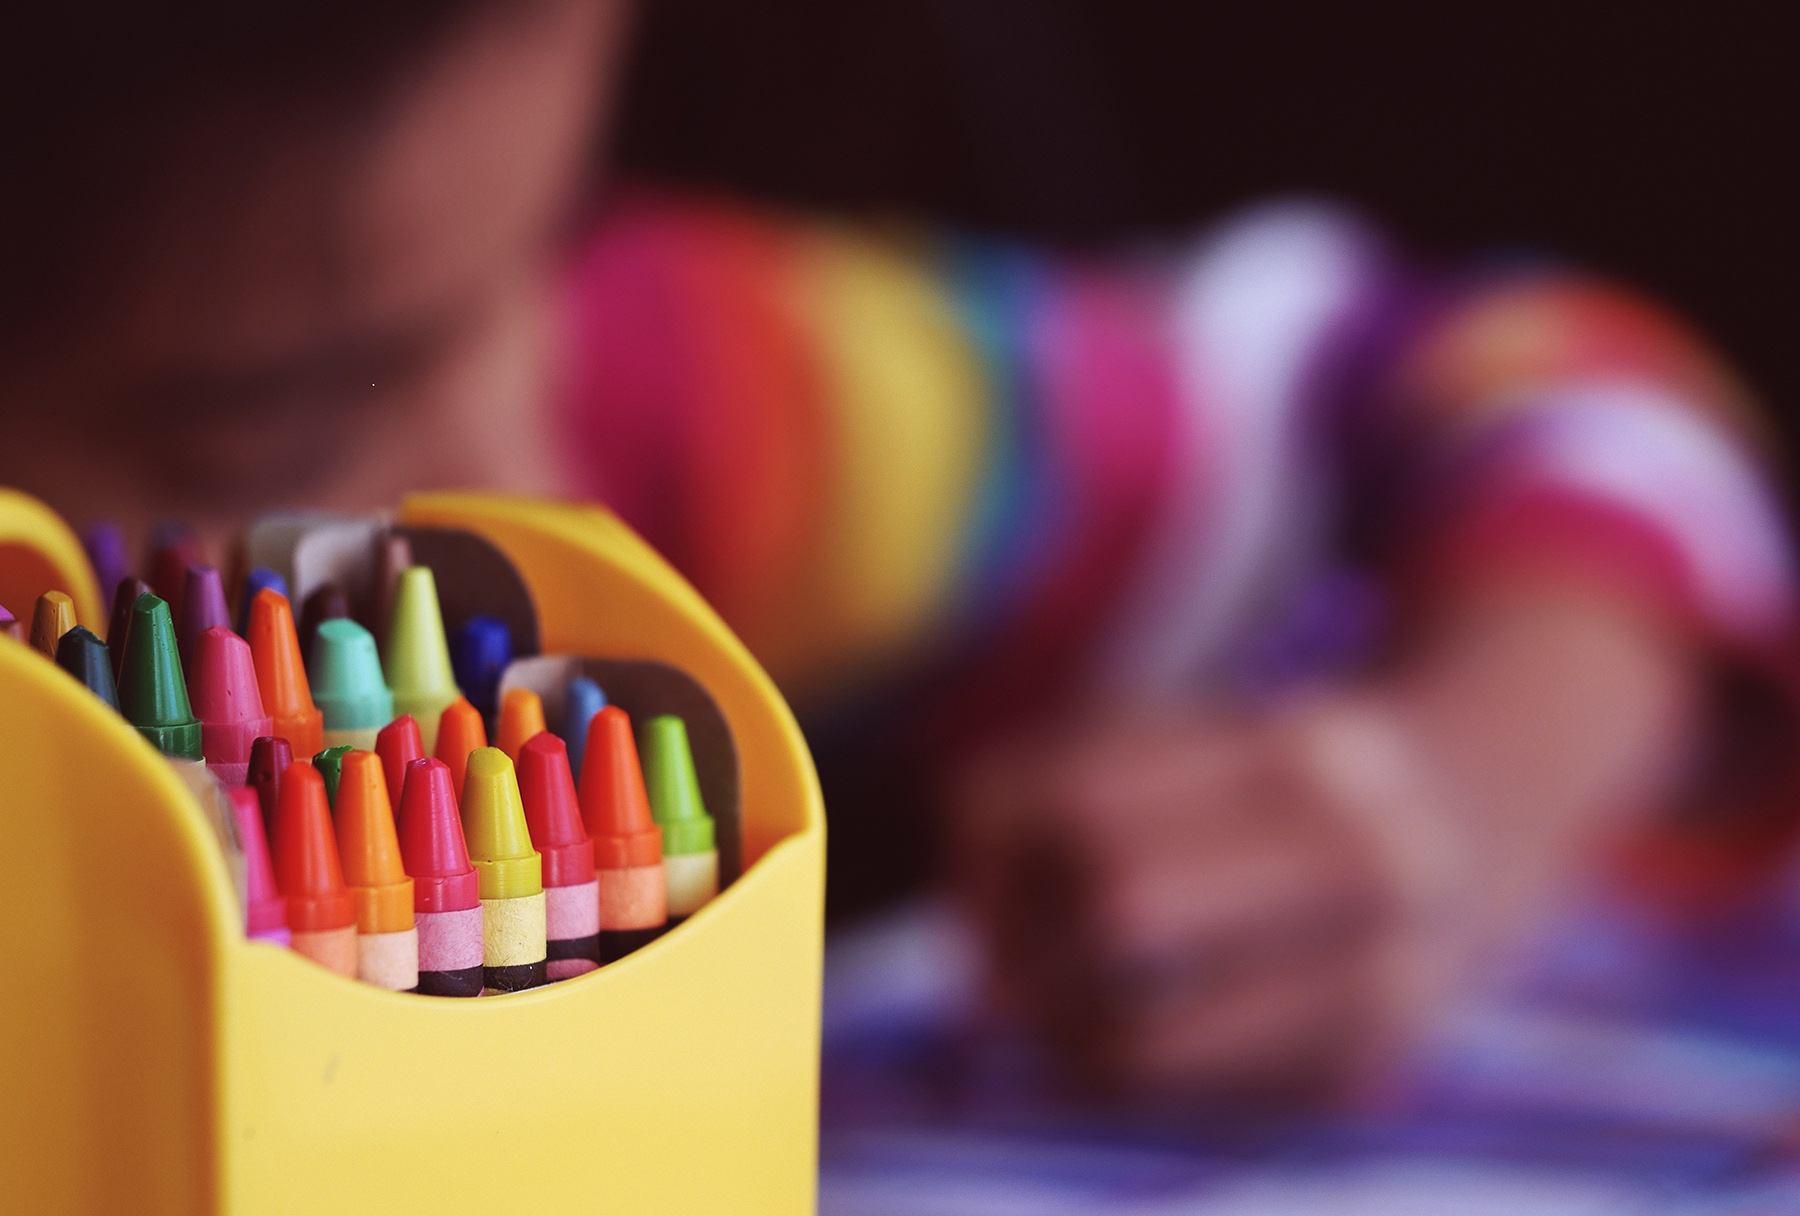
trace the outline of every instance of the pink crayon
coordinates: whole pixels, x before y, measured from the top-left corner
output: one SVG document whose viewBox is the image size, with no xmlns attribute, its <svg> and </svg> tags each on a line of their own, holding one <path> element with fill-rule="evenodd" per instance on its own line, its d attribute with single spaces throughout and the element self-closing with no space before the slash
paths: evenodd
<svg viewBox="0 0 1800 1216">
<path fill-rule="evenodd" d="M 264 712 L 250 645 L 223 625 L 202 630 L 194 642 L 194 659 L 188 679 L 191 708 L 201 723 L 201 749 L 209 769 L 229 787 L 245 784 L 255 739 L 272 734 L 272 718 Z"/>
<path fill-rule="evenodd" d="M 176 620 L 178 647 L 184 671 L 191 671 L 194 663 L 194 643 L 199 634 L 214 626 L 230 628 L 232 624 L 219 571 L 210 565 L 191 565 L 185 572 L 180 614 Z"/>
<path fill-rule="evenodd" d="M 277 889 L 257 791 L 241 786 L 228 790 L 246 862 L 247 937 L 285 948 L 291 946 L 291 934 L 287 921 L 286 902 Z"/>
</svg>

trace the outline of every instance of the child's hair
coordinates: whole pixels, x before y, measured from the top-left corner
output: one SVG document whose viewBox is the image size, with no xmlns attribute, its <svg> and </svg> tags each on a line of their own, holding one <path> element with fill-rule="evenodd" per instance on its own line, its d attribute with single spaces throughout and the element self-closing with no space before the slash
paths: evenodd
<svg viewBox="0 0 1800 1216">
<path fill-rule="evenodd" d="M 284 129 L 346 122 L 457 21 L 494 0 L 183 0 L 158 4 L 132 0 L 24 1 L 0 23 L 0 359 L 13 354 L 103 299 L 154 222 L 163 191 L 175 173 L 232 164 L 267 149 Z"/>
</svg>

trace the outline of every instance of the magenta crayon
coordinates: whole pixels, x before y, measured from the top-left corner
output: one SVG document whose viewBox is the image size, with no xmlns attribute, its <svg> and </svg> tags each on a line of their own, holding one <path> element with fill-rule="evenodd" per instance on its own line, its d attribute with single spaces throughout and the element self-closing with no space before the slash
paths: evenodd
<svg viewBox="0 0 1800 1216">
<path fill-rule="evenodd" d="M 246 863 L 246 932 L 248 937 L 286 948 L 291 946 L 291 934 L 288 926 L 285 900 L 277 888 L 260 800 L 256 791 L 245 786 L 228 790 Z"/>
<path fill-rule="evenodd" d="M 199 565 L 189 567 L 186 574 L 180 615 L 177 619 L 177 637 L 184 670 L 192 670 L 194 639 L 205 630 L 216 626 L 231 629 L 232 623 L 225 597 L 222 579 L 216 567 Z"/>
<path fill-rule="evenodd" d="M 396 814 L 401 803 L 406 769 L 411 762 L 425 755 L 418 723 L 412 716 L 403 714 L 390 723 L 377 734 L 375 751 L 382 761 L 390 802 Z"/>
<path fill-rule="evenodd" d="M 180 621 L 187 567 L 204 563 L 205 559 L 198 537 L 191 528 L 183 524 L 167 523 L 158 526 L 152 535 L 150 543 L 149 579 L 151 588 L 157 596 L 169 604 L 173 618 Z"/>
<path fill-rule="evenodd" d="M 293 950 L 352 979 L 359 972 L 355 901 L 344 880 L 339 853 L 322 777 L 310 764 L 296 760 L 283 775 L 273 858 L 279 889 L 286 900 Z"/>
<path fill-rule="evenodd" d="M 262 809 L 265 831 L 269 838 L 273 839 L 280 789 L 281 775 L 294 760 L 293 750 L 288 740 L 281 737 L 262 737 L 253 741 L 245 784 L 257 792 Z"/>
<path fill-rule="evenodd" d="M 114 671 L 115 683 L 119 680 L 131 617 L 131 609 L 139 597 L 151 591 L 149 584 L 139 578 L 128 576 L 120 581 L 115 587 L 106 639 Z"/>
<path fill-rule="evenodd" d="M 339 583 L 326 583 L 308 594 L 302 604 L 298 625 L 301 653 L 305 659 L 309 675 L 318 678 L 312 670 L 317 632 L 321 624 L 328 620 L 348 617 L 350 606 L 347 593 Z"/>
<path fill-rule="evenodd" d="M 406 873 L 413 879 L 419 958 L 418 992 L 428 995 L 473 997 L 481 995 L 484 975 L 484 922 L 479 877 L 469 857 L 448 767 L 435 758 L 422 758 L 407 765 L 398 824 L 401 853 Z"/>
<path fill-rule="evenodd" d="M 572 977 L 597 968 L 600 963 L 599 885 L 595 869 L 595 850 L 584 824 L 564 742 L 548 731 L 534 736 L 521 747 L 516 775 L 532 844 L 541 856 L 546 922 L 548 977 L 553 981 Z"/>
<path fill-rule="evenodd" d="M 122 533 L 116 525 L 107 521 L 97 521 L 82 530 L 81 538 L 96 577 L 96 583 L 101 589 L 113 588 L 123 578 L 130 574 L 131 570 Z"/>
<path fill-rule="evenodd" d="M 15 615 L 3 605 L 0 605 L 0 637 L 5 637 L 17 641 L 23 641 L 19 622 Z"/>
<path fill-rule="evenodd" d="M 209 769 L 229 787 L 246 783 L 254 740 L 271 734 L 273 718 L 265 712 L 249 644 L 224 625 L 214 625 L 202 631 L 193 642 L 193 664 L 188 676 L 190 704 L 202 727 L 202 750 Z M 190 583 L 190 605 L 196 592 L 195 584 Z"/>
</svg>

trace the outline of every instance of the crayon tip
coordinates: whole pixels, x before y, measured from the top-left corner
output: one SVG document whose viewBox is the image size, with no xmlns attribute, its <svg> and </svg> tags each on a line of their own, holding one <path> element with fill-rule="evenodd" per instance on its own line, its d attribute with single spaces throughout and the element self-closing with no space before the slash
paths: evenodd
<svg viewBox="0 0 1800 1216">
<path fill-rule="evenodd" d="M 594 848 L 582 820 L 581 812 L 563 741 L 550 732 L 542 732 L 525 743 L 516 766 L 517 782 L 532 843 L 543 857 L 543 880 L 546 886 L 572 886 L 592 881 L 595 873 Z"/>
<path fill-rule="evenodd" d="M 115 587 L 119 580 L 131 573 L 123 535 L 116 525 L 108 521 L 95 521 L 82 531 L 81 538 L 100 588 Z"/>
<path fill-rule="evenodd" d="M 31 628 L 30 645 L 54 661 L 60 640 L 76 623 L 73 600 L 67 593 L 52 590 L 44 593 L 36 601 Z"/>
<path fill-rule="evenodd" d="M 19 622 L 12 612 L 3 605 L 0 605 L 0 637 L 7 637 L 16 641 L 21 639 Z"/>
<path fill-rule="evenodd" d="M 350 615 L 348 595 L 341 585 L 334 582 L 324 584 L 310 592 L 302 603 L 299 619 L 299 637 L 302 653 L 310 664 L 315 656 L 316 638 L 319 627 L 327 620 L 346 618 Z"/>
<path fill-rule="evenodd" d="M 107 641 L 114 671 L 115 684 L 121 675 L 123 658 L 131 616 L 131 608 L 141 595 L 150 593 L 150 586 L 143 580 L 130 575 L 119 581 L 115 588 L 109 619 Z"/>
<path fill-rule="evenodd" d="M 287 923 L 286 902 L 280 893 L 275 879 L 261 803 L 256 791 L 243 786 L 228 790 L 246 863 L 246 932 L 248 936 L 287 944 L 289 937 Z"/>
<path fill-rule="evenodd" d="M 203 759 L 201 723 L 192 714 L 183 676 L 168 604 L 151 593 L 140 596 L 132 608 L 118 691 L 121 711 L 151 743 L 166 754 L 193 760 Z"/>
<path fill-rule="evenodd" d="M 516 764 L 520 749 L 528 740 L 547 729 L 541 698 L 536 692 L 528 688 L 516 687 L 506 693 L 503 701 L 496 745 Z"/>
<path fill-rule="evenodd" d="M 561 734 L 568 748 L 570 766 L 576 780 L 580 779 L 590 725 L 594 716 L 607 704 L 603 692 L 593 680 L 583 676 L 570 680 L 565 690 L 565 711 Z"/>
<path fill-rule="evenodd" d="M 291 607 L 286 597 L 271 589 L 263 589 L 252 601 L 249 629 L 249 638 L 265 710 L 273 717 L 272 734 L 287 740 L 298 757 L 309 758 L 323 748 L 322 714 L 313 701 L 298 643 Z"/>
<path fill-rule="evenodd" d="M 664 855 L 682 855 L 706 852 L 715 848 L 714 823 L 703 804 L 685 725 L 680 717 L 664 715 L 653 718 L 645 725 L 644 774 L 652 815 L 663 831 Z"/>
<path fill-rule="evenodd" d="M 253 740 L 245 783 L 257 792 L 261 806 L 265 832 L 273 840 L 279 797 L 281 775 L 294 760 L 292 747 L 286 738 L 270 736 Z"/>
<path fill-rule="evenodd" d="M 192 671 L 194 639 L 204 630 L 217 626 L 230 629 L 231 621 L 225 598 L 222 580 L 217 569 L 211 566 L 190 566 L 186 572 L 177 633 L 184 670 Z"/>
<path fill-rule="evenodd" d="M 395 712 L 412 714 L 418 721 L 425 749 L 435 749 L 439 718 L 444 708 L 461 695 L 454 679 L 433 573 L 429 567 L 414 566 L 401 570 L 396 581 L 383 660 L 384 673 L 393 692 Z"/>
<path fill-rule="evenodd" d="M 253 742 L 259 737 L 271 735 L 273 718 L 265 711 L 257 681 L 250 645 L 226 627 L 217 624 L 202 631 L 193 642 L 194 660 L 189 679 L 190 702 L 202 725 L 202 749 L 209 766 L 226 785 L 241 785 L 246 780 Z M 190 587 L 189 604 L 194 602 L 194 588 Z"/>
<path fill-rule="evenodd" d="M 319 625 L 313 646 L 311 667 L 313 699 L 323 713 L 325 731 L 377 730 L 394 718 L 392 694 L 384 680 L 374 638 L 361 625 L 345 616 L 329 619 Z"/>
<path fill-rule="evenodd" d="M 394 532 L 385 532 L 375 539 L 374 577 L 367 626 L 377 637 L 386 638 L 389 631 L 395 595 L 395 585 L 400 572 L 414 565 L 410 543 L 405 536 Z"/>
<path fill-rule="evenodd" d="M 117 692 L 109 653 L 104 643 L 85 627 L 77 626 L 63 635 L 57 646 L 56 662 L 113 709 L 118 709 Z"/>
<path fill-rule="evenodd" d="M 415 909 L 421 912 L 459 911 L 479 906 L 479 879 L 468 854 L 449 768 L 442 761 L 424 757 L 407 765 L 398 828 L 405 872 L 415 880 Z"/>
<path fill-rule="evenodd" d="M 312 757 L 312 763 L 324 780 L 328 804 L 335 809 L 341 782 L 342 767 L 345 756 L 355 749 L 347 743 L 326 748 Z"/>
<path fill-rule="evenodd" d="M 376 753 L 382 762 L 391 806 L 397 809 L 400 805 L 407 765 L 425 754 L 420 731 L 416 719 L 404 713 L 381 730 L 376 737 Z"/>
<path fill-rule="evenodd" d="M 487 745 L 485 725 L 479 712 L 463 697 L 446 707 L 441 717 L 435 756 L 448 766 L 453 790 L 460 794 L 470 753 Z"/>
<path fill-rule="evenodd" d="M 282 776 L 273 861 L 279 890 L 287 901 L 289 925 L 293 931 L 314 932 L 351 926 L 355 923 L 353 899 L 345 885 L 323 778 L 311 765 L 297 760 Z"/>
<path fill-rule="evenodd" d="M 579 788 L 579 800 L 587 830 L 595 846 L 597 868 L 624 869 L 662 863 L 663 850 L 661 829 L 653 819 L 629 717 L 617 706 L 605 706 L 591 721 L 586 744 L 586 756 Z"/>
<path fill-rule="evenodd" d="M 151 557 L 147 566 L 151 588 L 157 596 L 170 604 L 172 614 L 177 620 L 180 616 L 187 567 L 203 563 L 205 559 L 197 536 L 187 524 L 165 523 L 157 526 L 150 538 Z"/>
<path fill-rule="evenodd" d="M 251 608 L 255 597 L 261 590 L 272 590 L 287 599 L 289 592 L 285 578 L 279 573 L 266 567 L 255 567 L 246 574 L 240 596 L 238 614 L 236 620 L 237 630 L 241 635 L 248 636 Z"/>
<path fill-rule="evenodd" d="M 344 878 L 356 897 L 358 930 L 363 933 L 400 932 L 414 927 L 414 882 L 406 875 L 382 762 L 374 753 L 354 749 L 342 758 L 342 772 L 334 813 Z"/>
<path fill-rule="evenodd" d="M 499 683 L 514 654 L 510 630 L 506 623 L 492 616 L 477 615 L 468 619 L 450 639 L 451 658 L 456 681 L 470 701 L 485 715 L 493 715 L 497 706 Z"/>
<path fill-rule="evenodd" d="M 480 875 L 480 891 L 482 899 L 505 899 L 539 894 L 542 890 L 541 856 L 533 849 L 512 761 L 499 748 L 478 748 L 469 758 L 460 804 L 465 839 L 471 859 Z"/>
</svg>

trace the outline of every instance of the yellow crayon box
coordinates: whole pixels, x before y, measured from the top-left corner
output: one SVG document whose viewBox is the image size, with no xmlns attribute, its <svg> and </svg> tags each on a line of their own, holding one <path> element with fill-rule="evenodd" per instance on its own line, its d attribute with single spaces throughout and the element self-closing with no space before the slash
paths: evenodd
<svg viewBox="0 0 1800 1216">
<path fill-rule="evenodd" d="M 341 977 L 289 951 L 246 939 L 229 848 L 189 784 L 130 725 L 30 647 L 0 637 L 0 903 L 10 960 L 0 1023 L 0 1207 L 16 1212 L 345 1213 L 809 1213 L 814 1208 L 825 825 L 816 774 L 793 717 L 765 674 L 696 593 L 620 521 L 600 508 L 472 494 L 432 494 L 405 500 L 395 522 L 422 535 L 468 534 L 501 558 L 529 595 L 535 651 L 677 670 L 715 711 L 731 748 L 726 829 L 735 834 L 728 884 L 711 904 L 649 946 L 593 973 L 523 993 L 467 1001 L 390 992 Z M 81 623 L 105 635 L 105 608 L 77 539 L 57 516 L 29 497 L 0 489 L 0 602 L 27 619 L 38 592 L 68 590 Z"/>
</svg>

